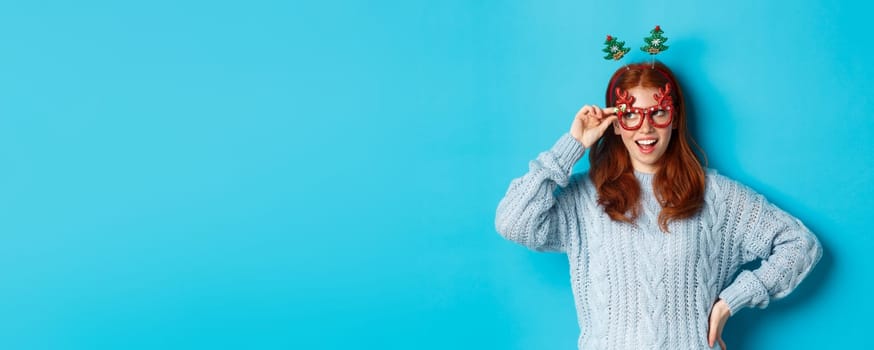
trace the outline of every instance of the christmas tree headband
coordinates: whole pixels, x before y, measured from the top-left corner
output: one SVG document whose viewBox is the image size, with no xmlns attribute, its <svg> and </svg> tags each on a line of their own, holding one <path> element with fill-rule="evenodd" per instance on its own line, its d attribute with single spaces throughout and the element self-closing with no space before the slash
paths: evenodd
<svg viewBox="0 0 874 350">
<path fill-rule="evenodd" d="M 653 56 L 668 49 L 669 47 L 663 44 L 669 39 L 663 36 L 663 32 L 657 24 L 654 29 L 650 31 L 650 36 L 645 38 L 646 45 L 642 46 L 640 50 L 648 53 Z M 625 47 L 625 42 L 619 40 L 611 35 L 607 35 L 605 43 L 605 47 L 602 51 L 608 54 L 603 59 L 619 61 L 631 50 Z"/>
</svg>

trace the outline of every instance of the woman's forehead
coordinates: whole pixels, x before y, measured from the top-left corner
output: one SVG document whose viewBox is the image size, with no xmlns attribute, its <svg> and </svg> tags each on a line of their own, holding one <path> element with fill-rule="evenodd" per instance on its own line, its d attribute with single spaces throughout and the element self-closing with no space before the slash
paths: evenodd
<svg viewBox="0 0 874 350">
<path fill-rule="evenodd" d="M 630 95 L 634 97 L 632 107 L 647 107 L 652 106 L 658 104 L 655 98 L 655 94 L 659 93 L 659 88 L 649 87 L 636 86 L 627 90 Z"/>
</svg>

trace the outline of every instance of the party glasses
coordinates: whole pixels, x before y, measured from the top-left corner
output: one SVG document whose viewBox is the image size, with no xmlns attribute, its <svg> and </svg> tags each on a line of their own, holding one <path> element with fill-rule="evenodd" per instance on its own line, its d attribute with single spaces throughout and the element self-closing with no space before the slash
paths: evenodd
<svg viewBox="0 0 874 350">
<path fill-rule="evenodd" d="M 670 95 L 670 84 L 666 84 L 664 89 L 659 88 L 657 93 L 653 95 L 658 104 L 643 108 L 635 107 L 631 107 L 635 99 L 626 91 L 616 87 L 617 105 L 616 112 L 621 128 L 631 131 L 638 130 L 643 124 L 643 120 L 648 118 L 650 125 L 659 128 L 665 128 L 671 125 L 673 113 L 673 101 Z"/>
</svg>

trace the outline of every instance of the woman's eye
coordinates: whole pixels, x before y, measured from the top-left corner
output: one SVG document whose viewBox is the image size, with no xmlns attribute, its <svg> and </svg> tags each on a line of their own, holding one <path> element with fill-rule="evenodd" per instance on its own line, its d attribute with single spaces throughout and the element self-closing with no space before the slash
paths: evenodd
<svg viewBox="0 0 874 350">
<path fill-rule="evenodd" d="M 660 117 L 665 115 L 665 111 L 663 110 L 658 110 L 654 112 L 653 111 L 653 116 L 656 117 Z"/>
<path fill-rule="evenodd" d="M 637 119 L 639 116 L 639 114 L 635 113 L 625 113 L 623 117 L 624 119 L 631 120 Z"/>
</svg>

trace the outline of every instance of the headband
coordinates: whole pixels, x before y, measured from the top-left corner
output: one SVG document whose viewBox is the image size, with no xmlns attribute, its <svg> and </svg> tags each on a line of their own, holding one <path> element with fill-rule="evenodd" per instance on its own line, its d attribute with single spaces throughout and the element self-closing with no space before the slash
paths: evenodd
<svg viewBox="0 0 874 350">
<path fill-rule="evenodd" d="M 644 38 L 645 44 L 639 50 L 649 53 L 652 58 L 648 68 L 656 70 L 665 77 L 671 86 L 678 86 L 670 73 L 663 68 L 655 66 L 654 56 L 670 48 L 663 44 L 669 39 L 663 36 L 664 33 L 658 24 L 650 32 L 650 36 Z M 608 53 L 603 59 L 618 61 L 624 57 L 631 49 L 624 47 L 625 43 L 610 35 L 607 35 L 603 52 Z M 621 73 L 613 76 L 608 86 L 607 97 L 608 104 L 614 102 L 614 86 L 618 77 L 622 75 Z M 647 68 L 647 64 L 642 63 L 625 65 L 626 70 L 631 70 L 632 68 L 643 69 Z M 670 86 L 665 89 L 671 90 Z"/>
</svg>

